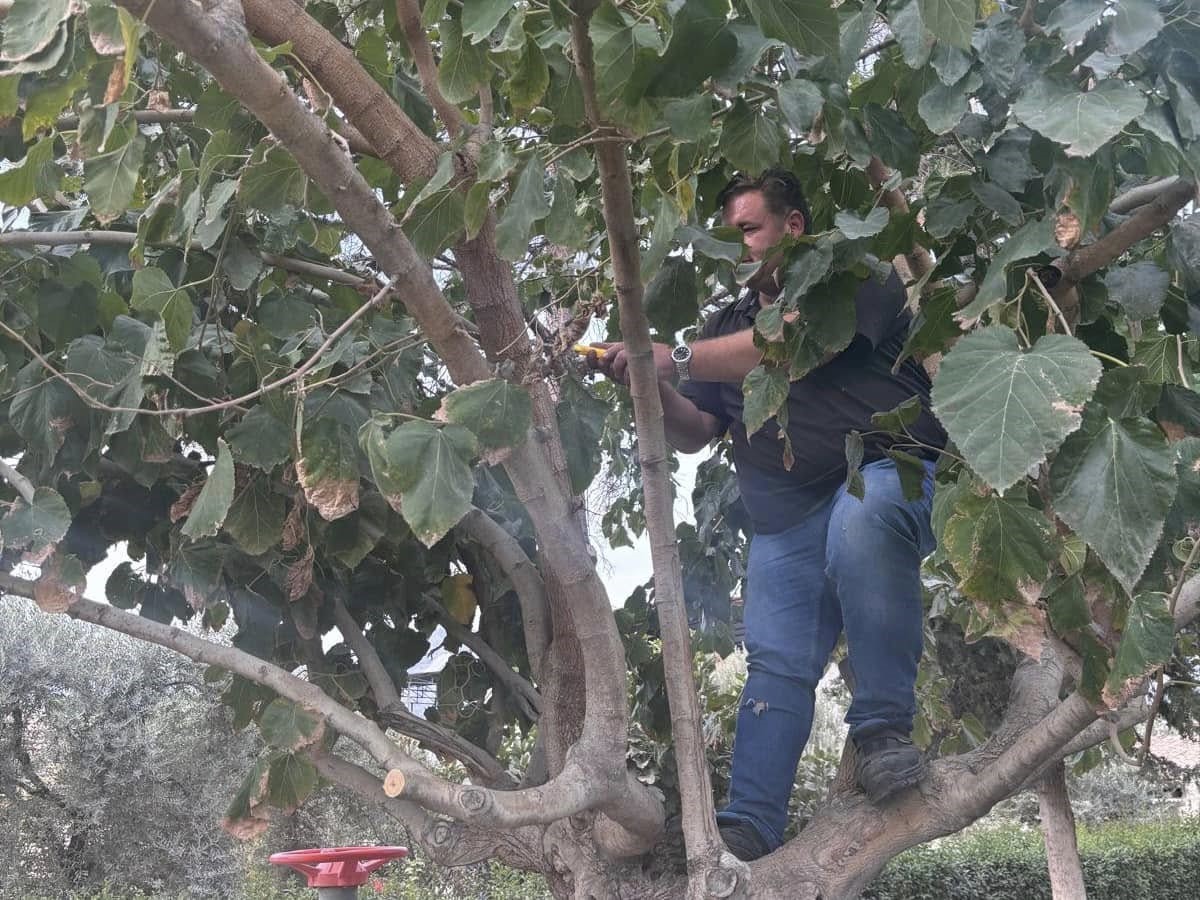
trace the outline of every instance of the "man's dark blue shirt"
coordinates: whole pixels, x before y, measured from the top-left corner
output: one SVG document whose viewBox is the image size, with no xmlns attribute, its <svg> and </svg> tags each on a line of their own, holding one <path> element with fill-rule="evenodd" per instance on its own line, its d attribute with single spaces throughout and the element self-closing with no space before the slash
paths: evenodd
<svg viewBox="0 0 1200 900">
<path fill-rule="evenodd" d="M 795 458 L 790 470 L 784 467 L 783 443 L 774 417 L 757 432 L 748 436 L 742 420 L 744 400 L 740 383 L 686 381 L 679 388 L 698 408 L 716 416 L 731 438 L 740 491 L 756 531 L 768 534 L 788 529 L 829 499 L 846 477 L 845 436 L 853 430 L 863 434 L 864 464 L 884 458 L 886 450 L 894 446 L 920 457 L 934 459 L 947 437 L 929 409 L 930 380 L 922 366 L 911 358 L 905 360 L 894 375 L 891 370 L 903 346 L 911 319 L 902 282 L 894 272 L 885 283 L 868 277 L 855 296 L 857 331 L 852 343 L 831 361 L 791 384 L 788 400 L 788 433 Z M 760 306 L 757 294 L 749 293 L 710 316 L 702 330 L 702 338 L 716 337 L 752 328 Z M 918 419 L 908 430 L 914 440 L 872 433 L 871 415 L 894 408 L 914 396 L 920 397 L 922 410 Z"/>
</svg>

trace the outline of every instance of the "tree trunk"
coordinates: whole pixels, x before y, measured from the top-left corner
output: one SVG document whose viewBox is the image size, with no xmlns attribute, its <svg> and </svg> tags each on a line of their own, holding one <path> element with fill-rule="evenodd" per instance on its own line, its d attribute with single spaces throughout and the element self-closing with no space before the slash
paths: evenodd
<svg viewBox="0 0 1200 900">
<path fill-rule="evenodd" d="M 1076 839 L 1075 821 L 1066 787 L 1064 764 L 1060 761 L 1051 767 L 1037 787 L 1042 829 L 1046 851 L 1053 898 L 1057 900 L 1086 900 L 1086 893 Z"/>
</svg>

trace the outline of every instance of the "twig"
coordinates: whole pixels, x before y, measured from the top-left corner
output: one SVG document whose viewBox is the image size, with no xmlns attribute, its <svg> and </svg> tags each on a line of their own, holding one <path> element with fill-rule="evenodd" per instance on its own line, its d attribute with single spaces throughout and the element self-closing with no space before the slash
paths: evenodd
<svg viewBox="0 0 1200 900">
<path fill-rule="evenodd" d="M 1065 334 L 1070 335 L 1072 334 L 1071 326 L 1063 312 L 1044 285 L 1034 269 L 1031 267 L 1026 269 L 1026 277 L 1034 283 L 1040 293 L 1057 317 L 1063 328 Z"/>
<path fill-rule="evenodd" d="M 52 232 L 17 231 L 0 234 L 0 246 L 34 246 L 50 247 L 83 245 L 133 246 L 138 238 L 135 232 L 96 230 Z M 264 263 L 298 274 L 308 275 L 332 282 L 356 287 L 369 283 L 367 279 L 346 271 L 306 260 L 282 256 L 264 251 L 259 254 Z M 193 250 L 204 250 L 200 241 L 191 241 L 188 246 Z M 169 247 L 178 245 L 167 242 L 154 242 L 155 247 Z"/>
<path fill-rule="evenodd" d="M 1156 199 L 1180 180 L 1178 176 L 1167 176 L 1133 188 L 1116 197 L 1109 206 L 1108 212 L 1119 215 L 1129 214 L 1138 208 Z"/>
<path fill-rule="evenodd" d="M 866 59 L 881 52 L 891 46 L 897 43 L 896 37 L 890 37 L 864 49 L 857 57 L 857 61 L 861 62 Z"/>
<path fill-rule="evenodd" d="M 486 665 L 514 697 L 522 714 L 533 723 L 541 716 L 542 700 L 537 690 L 514 670 L 479 634 L 464 626 L 437 600 L 427 596 L 426 607 L 438 617 L 446 631 L 454 640 L 467 647 Z"/>
<path fill-rule="evenodd" d="M 377 306 L 394 287 L 390 281 L 368 301 L 352 313 L 320 346 L 301 367 L 282 377 L 242 396 L 197 407 L 177 407 L 162 409 L 151 409 L 110 406 L 94 399 L 54 366 L 21 335 L 1 320 L 0 329 L 19 342 L 29 351 L 48 373 L 65 383 L 90 407 L 107 413 L 132 413 L 159 417 L 176 415 L 186 417 L 233 408 L 286 385 L 300 378 L 314 367 L 327 350 L 349 330 L 351 326 L 367 312 Z"/>
<path fill-rule="evenodd" d="M 0 476 L 4 477 L 27 503 L 32 507 L 35 490 L 33 484 L 14 467 L 0 458 Z"/>
<path fill-rule="evenodd" d="M 1150 750 L 1153 727 L 1162 702 L 1164 690 L 1164 670 L 1161 666 L 1157 673 L 1155 695 L 1146 722 L 1146 728 L 1143 740 L 1143 744 L 1138 759 L 1140 764 L 1144 764 Z M 1187 579 L 1188 572 L 1195 563 L 1200 553 L 1200 540 L 1194 539 L 1188 556 L 1184 563 L 1180 576 L 1168 600 L 1169 612 L 1173 619 L 1180 594 Z"/>
</svg>

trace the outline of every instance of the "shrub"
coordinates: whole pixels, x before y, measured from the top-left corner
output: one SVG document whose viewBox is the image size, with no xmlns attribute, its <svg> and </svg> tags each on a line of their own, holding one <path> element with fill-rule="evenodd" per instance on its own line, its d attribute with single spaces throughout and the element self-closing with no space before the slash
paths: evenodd
<svg viewBox="0 0 1200 900">
<path fill-rule="evenodd" d="M 864 900 L 1010 900 L 1051 900 L 1045 853 L 1040 831 L 1003 828 L 985 831 L 931 845 L 917 847 L 896 858 L 863 894 Z M 1195 900 L 1200 879 L 1200 830 L 1195 819 L 1161 823 L 1113 824 L 1098 828 L 1080 828 L 1079 837 L 1081 859 L 1089 900 Z"/>
</svg>

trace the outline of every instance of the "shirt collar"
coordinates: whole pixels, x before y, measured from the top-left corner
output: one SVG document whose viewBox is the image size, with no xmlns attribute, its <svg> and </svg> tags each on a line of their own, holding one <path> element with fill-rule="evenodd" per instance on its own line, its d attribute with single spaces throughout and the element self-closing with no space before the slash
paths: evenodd
<svg viewBox="0 0 1200 900">
<path fill-rule="evenodd" d="M 735 306 L 735 311 L 749 319 L 754 320 L 760 308 L 759 296 L 758 292 L 747 288 L 743 293 L 742 297 L 738 300 Z"/>
</svg>

